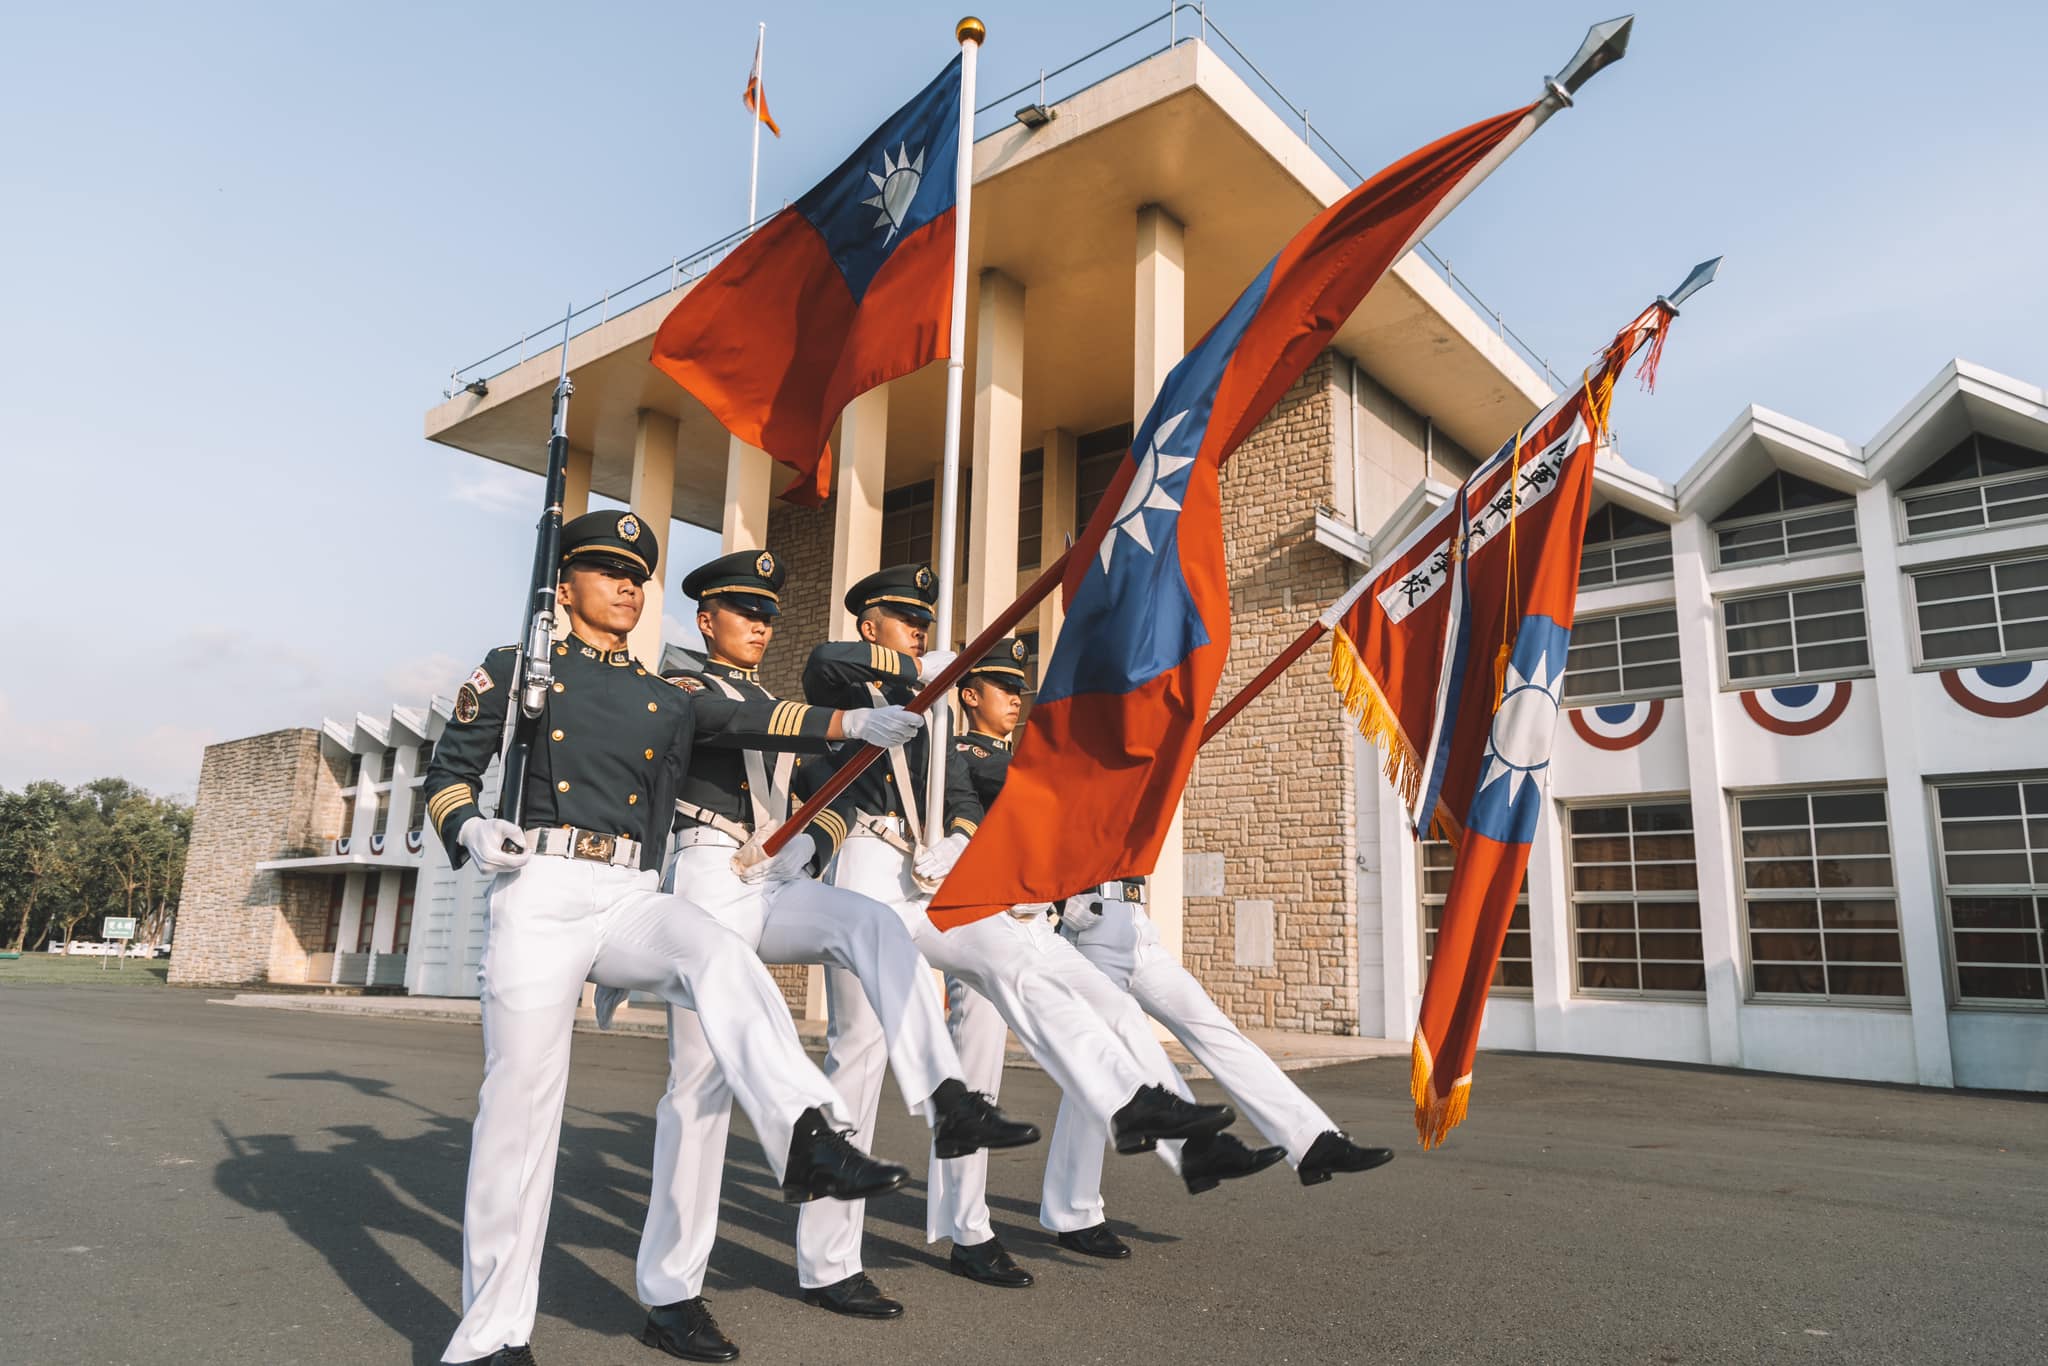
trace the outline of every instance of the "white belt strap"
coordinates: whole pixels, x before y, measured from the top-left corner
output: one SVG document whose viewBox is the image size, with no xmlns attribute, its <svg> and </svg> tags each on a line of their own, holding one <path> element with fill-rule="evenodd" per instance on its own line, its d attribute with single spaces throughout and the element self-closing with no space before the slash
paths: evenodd
<svg viewBox="0 0 2048 1366">
<path fill-rule="evenodd" d="M 771 779 L 764 755 L 761 751 L 749 749 L 742 752 L 755 830 L 766 830 L 784 821 L 789 813 L 790 788 L 795 761 L 794 753 L 778 753 Z M 725 696 L 737 703 L 748 700 L 727 681 L 714 675 L 706 675 L 707 680 Z"/>
<path fill-rule="evenodd" d="M 623 867 L 638 868 L 640 860 L 640 843 L 628 837 L 604 834 L 572 827 L 546 827 L 528 830 L 530 846 L 536 854 L 599 862 Z"/>
<path fill-rule="evenodd" d="M 700 826 L 709 827 L 737 840 L 743 846 L 752 838 L 752 832 L 739 823 L 723 815 L 689 802 L 678 799 L 675 807 L 681 815 Z"/>
<path fill-rule="evenodd" d="M 898 827 L 900 817 L 878 816 L 863 812 L 857 812 L 849 834 L 871 836 L 906 854 L 915 854 L 910 842 Z"/>
<path fill-rule="evenodd" d="M 915 785 L 912 780 L 903 746 L 889 746 L 887 751 L 896 788 L 910 842 L 914 848 L 924 848 L 925 842 L 919 818 Z M 876 684 L 868 683 L 866 687 L 871 697 L 873 706 L 879 708 L 888 705 L 880 689 Z"/>
</svg>

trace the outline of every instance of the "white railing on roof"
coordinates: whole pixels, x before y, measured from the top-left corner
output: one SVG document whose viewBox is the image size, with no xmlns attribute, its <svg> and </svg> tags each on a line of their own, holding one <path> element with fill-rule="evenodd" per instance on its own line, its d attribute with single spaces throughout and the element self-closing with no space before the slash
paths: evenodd
<svg viewBox="0 0 2048 1366">
<path fill-rule="evenodd" d="M 1052 104 L 1107 80 L 1185 42 L 1201 42 L 1249 80 L 1262 97 L 1300 124 L 1303 140 L 1351 187 L 1365 179 L 1354 164 L 1313 124 L 1305 107 L 1295 105 L 1207 13 L 1206 0 L 1168 0 L 1165 12 L 1009 92 L 980 105 L 975 112 L 978 139 L 1013 119 L 1020 97 L 1031 96 L 1030 104 Z M 574 310 L 569 317 L 569 336 L 578 336 L 635 307 L 683 288 L 709 271 L 751 233 L 752 227 L 743 227 L 624 286 L 607 292 L 600 301 Z M 557 318 L 481 359 L 451 371 L 443 395 L 447 399 L 466 389 L 481 394 L 491 379 L 560 344 L 564 324 Z M 1424 241 L 1418 248 L 1472 308 L 1493 322 L 1498 337 L 1546 376 L 1554 389 L 1562 385 L 1553 367 L 1454 271 L 1449 262 Z"/>
</svg>

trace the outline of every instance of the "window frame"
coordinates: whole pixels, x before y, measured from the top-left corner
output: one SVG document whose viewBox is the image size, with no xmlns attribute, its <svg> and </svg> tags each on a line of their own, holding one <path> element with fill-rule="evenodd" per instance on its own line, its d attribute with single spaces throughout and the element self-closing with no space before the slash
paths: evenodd
<svg viewBox="0 0 2048 1366">
<path fill-rule="evenodd" d="M 1718 650 L 1722 692 L 1748 692 L 1774 687 L 1872 677 L 1875 671 L 1871 655 L 1870 604 L 1863 577 L 1828 578 L 1777 585 L 1766 589 L 1748 589 L 1715 595 L 1714 602 L 1718 626 Z M 1860 595 L 1866 660 L 1862 665 L 1823 671 L 1798 672 L 1740 679 L 1733 676 L 1726 607 L 1731 603 L 1783 595 L 1788 599 L 1800 592 L 1853 585 Z M 1797 635 L 1789 648 L 1793 649 L 1795 671 L 1797 667 Z"/>
<path fill-rule="evenodd" d="M 1680 667 L 1680 679 L 1665 687 L 1633 690 L 1624 687 L 1620 692 L 1574 695 L 1569 691 L 1570 669 L 1568 655 L 1564 689 L 1561 693 L 1562 705 L 1567 708 L 1579 708 L 1631 701 L 1675 698 L 1683 695 L 1683 633 L 1676 619 L 1676 602 L 1669 600 L 1592 613 L 1575 619 L 1573 633 L 1575 643 L 1582 626 L 1590 622 L 1669 612 L 1673 615 L 1673 628 L 1669 636 L 1674 643 L 1675 652 L 1668 662 Z M 1627 684 L 1626 667 L 1619 658 L 1620 635 L 1617 629 L 1616 647 L 1617 651 L 1616 670 Z M 1660 634 L 1650 639 L 1664 639 Z"/>
<path fill-rule="evenodd" d="M 1906 581 L 1905 597 L 1912 648 L 1914 672 L 1934 672 L 1992 664 L 2048 658 L 2048 647 L 2016 652 L 1999 651 L 1995 653 L 1931 659 L 1926 655 L 1920 616 L 1919 577 L 1977 568 L 1992 570 L 1994 580 L 1990 600 L 1997 609 L 1996 567 L 2005 564 L 2039 562 L 2048 563 L 2048 553 L 2021 552 L 2006 555 L 1913 566 L 1904 570 Z M 1995 623 L 2003 637 L 2004 619 L 2000 614 Z M 1976 601 L 1972 598 L 1953 601 Z"/>
<path fill-rule="evenodd" d="M 1674 579 L 1675 559 L 1673 528 L 1670 524 L 1655 523 L 1655 519 L 1644 517 L 1658 526 L 1656 531 L 1618 537 L 1609 535 L 1601 539 L 1588 539 L 1582 544 L 1577 588 L 1582 593 L 1636 584 L 1655 583 Z M 1660 543 L 1664 551 L 1658 573 L 1623 575 L 1619 571 L 1621 550 Z M 1586 558 L 1588 551 L 1604 550 L 1609 576 L 1604 582 L 1588 583 L 1586 577 Z M 1589 520 L 1608 512 L 1611 526 L 1614 511 L 1618 510 L 1641 516 L 1628 509 L 1618 509 L 1610 502 L 1595 510 Z"/>
<path fill-rule="evenodd" d="M 1939 800 L 1942 788 L 2013 786 L 2024 789 L 2027 784 L 2048 781 L 2048 773 L 2037 769 L 1944 777 L 1925 776 L 1923 786 L 1932 833 L 1948 1007 L 1954 1011 L 2012 1013 L 2035 1017 L 2048 1012 L 2048 999 L 1964 997 L 1960 979 L 1961 963 L 1955 940 L 1956 931 L 1951 911 L 1952 888 L 1947 871 L 1946 833 Z M 2037 926 L 2048 919 L 2048 880 L 2026 884 L 1964 884 L 1966 895 L 2028 897 L 2035 899 Z M 2028 820 L 2023 790 L 2020 820 L 2023 828 Z M 2048 958 L 2048 944 L 2044 944 L 2044 958 Z M 2048 963 L 2041 969 L 2048 974 Z M 2031 843 L 2026 851 L 2031 858 Z"/>
<path fill-rule="evenodd" d="M 1696 865 L 1698 858 L 1699 833 L 1690 791 L 1658 793 L 1614 794 L 1561 800 L 1558 826 L 1563 843 L 1563 930 L 1569 944 L 1569 986 L 1566 999 L 1597 1001 L 1639 1001 L 1702 1005 L 1710 998 L 1705 982 L 1710 964 L 1705 941 L 1706 928 L 1700 886 L 1691 889 L 1690 901 L 1700 918 L 1702 989 L 1697 992 L 1667 988 L 1638 988 L 1586 987 L 1581 985 L 1578 907 L 1581 895 L 1576 883 L 1571 817 L 1576 810 L 1683 804 L 1687 808 Z M 1671 893 L 1643 893 L 1633 890 L 1625 895 L 1634 904 L 1683 904 L 1685 899 Z M 1588 900 L 1614 900 L 1618 894 L 1585 893 Z M 1639 984 L 1644 961 L 1638 943 L 1636 962 Z M 1632 934 L 1642 934 L 1639 917 Z M 1629 867 L 1636 867 L 1631 843 Z M 1646 961 L 1664 963 L 1682 960 L 1654 959 Z M 1631 815 L 1630 840 L 1635 836 Z M 1650 933 L 1674 933 L 1667 930 L 1654 930 Z"/>
<path fill-rule="evenodd" d="M 1788 511 L 1781 509 L 1776 512 L 1712 521 L 1708 527 L 1713 543 L 1714 567 L 1716 571 L 1734 571 L 1817 558 L 1824 555 L 1860 552 L 1861 546 L 1856 500 L 1853 495 L 1843 495 L 1839 501 L 1819 504 L 1812 507 Z M 1851 537 L 1849 543 L 1796 552 L 1790 550 L 1791 532 L 1785 524 L 1794 519 L 1807 519 L 1826 513 L 1845 510 L 1848 514 Z M 1743 530 L 1776 522 L 1781 526 L 1780 543 L 1783 548 L 1779 554 L 1730 561 L 1723 554 L 1722 533 L 1731 530 Z"/>
<path fill-rule="evenodd" d="M 2018 470 L 1996 475 L 1980 475 L 1918 487 L 1910 481 L 1894 486 L 1893 497 L 1895 536 L 1900 544 L 1919 544 L 1963 536 L 1978 535 L 2010 527 L 2036 525 L 2048 520 L 2048 512 L 2006 521 L 1991 521 L 1986 491 L 2005 485 L 2048 477 L 2048 453 L 2032 452 L 2044 460 L 2040 468 Z M 1978 492 L 1977 509 L 1982 519 L 1977 525 L 1916 533 L 1912 531 L 1908 500 L 1949 495 L 1969 491 Z M 1982 444 L 1987 437 L 1980 431 L 1972 430 L 1966 439 L 1973 445 L 1973 456 L 1979 470 L 1983 463 Z M 1959 444 L 1930 462 L 1930 467 L 1946 460 L 1960 448 Z M 2000 444 L 2031 451 L 2030 447 L 2001 438 L 1991 437 Z"/>
<path fill-rule="evenodd" d="M 1441 907 L 1446 898 L 1432 896 L 1427 890 L 1428 862 L 1427 847 L 1432 844 L 1448 845 L 1448 841 L 1426 840 L 1414 841 L 1420 981 L 1426 985 L 1431 964 L 1429 912 L 1432 906 Z M 1524 932 L 1531 939 L 1529 956 L 1526 960 L 1530 971 L 1531 985 L 1527 987 L 1489 983 L 1487 996 L 1509 999 L 1533 1000 L 1536 957 L 1533 942 L 1534 907 L 1529 885 L 1531 875 L 1526 864 L 1515 909 L 1526 914 Z M 1509 933 L 1514 933 L 1512 912 Z M 1500 966 L 1497 961 L 1495 972 L 1499 974 Z"/>
<path fill-rule="evenodd" d="M 1731 789 L 1724 793 L 1730 836 L 1727 847 L 1734 883 L 1737 930 L 1741 947 L 1745 1006 L 1838 1006 L 1856 1009 L 1911 1011 L 1913 985 L 1905 945 L 1905 911 L 1900 890 L 1895 827 L 1887 784 L 1879 780 Z M 1816 825 L 1813 815 L 1812 798 L 1858 792 L 1877 794 L 1885 806 L 1886 861 L 1891 868 L 1888 895 L 1894 910 L 1893 932 L 1898 940 L 1902 993 L 1899 997 L 1837 994 L 1758 992 L 1755 983 L 1755 965 L 1749 909 L 1750 895 L 1746 875 L 1740 802 L 1747 800 L 1798 797 L 1807 799 L 1809 843 L 1817 850 L 1807 858 L 1818 861 L 1816 831 L 1849 827 Z M 1812 899 L 1818 908 L 1825 901 L 1868 901 L 1881 899 L 1875 888 L 1822 889 L 1808 888 L 1763 889 L 1762 900 Z M 1826 955 L 1826 926 L 1823 918 L 1813 932 L 1821 937 L 1823 956 L 1819 961 L 1824 972 L 1835 964 Z M 1784 893 L 1773 898 L 1770 891 Z"/>
</svg>

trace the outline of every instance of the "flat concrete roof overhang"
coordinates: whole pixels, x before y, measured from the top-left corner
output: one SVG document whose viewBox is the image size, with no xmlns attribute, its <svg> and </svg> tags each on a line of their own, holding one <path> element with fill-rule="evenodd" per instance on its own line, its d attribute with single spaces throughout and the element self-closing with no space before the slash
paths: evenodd
<svg viewBox="0 0 2048 1366">
<path fill-rule="evenodd" d="M 1131 420 L 1137 211 L 1156 203 L 1185 225 L 1187 341 L 1192 344 L 1296 230 L 1347 190 L 1343 182 L 1209 47 L 1188 41 L 1059 102 L 1053 122 L 1033 131 L 1014 123 L 977 142 L 971 234 L 968 417 L 962 432 L 971 432 L 975 283 L 983 270 L 1001 270 L 1026 290 L 1023 427 L 1027 446 L 1049 427 L 1087 432 Z M 1488 452 L 1552 395 L 1547 383 L 1437 274 L 1411 252 L 1381 281 L 1339 332 L 1335 342 L 1390 391 L 1470 452 Z M 656 298 L 570 340 L 572 445 L 594 452 L 592 491 L 622 501 L 628 487 L 637 412 L 652 408 L 680 421 L 675 516 L 709 528 L 721 524 L 727 437 L 703 406 L 647 363 L 652 336 L 682 291 Z M 461 393 L 426 414 L 426 437 L 517 468 L 541 471 L 560 350 L 552 348 L 491 379 L 487 397 Z M 891 387 L 888 465 L 891 485 L 924 477 L 936 467 L 942 438 L 944 366 L 935 364 Z"/>
</svg>

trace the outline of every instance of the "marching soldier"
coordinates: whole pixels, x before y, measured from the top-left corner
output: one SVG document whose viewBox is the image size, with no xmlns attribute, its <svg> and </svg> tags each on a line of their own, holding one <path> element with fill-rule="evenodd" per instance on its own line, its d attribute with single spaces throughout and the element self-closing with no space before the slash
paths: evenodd
<svg viewBox="0 0 2048 1366">
<path fill-rule="evenodd" d="M 949 793 L 947 818 L 957 829 L 943 838 L 920 817 L 920 777 L 927 758 L 921 736 L 913 736 L 859 776 L 834 807 L 848 829 L 833 866 L 833 883 L 887 903 L 900 915 L 927 961 L 979 991 L 1071 1098 L 1112 1129 L 1119 1152 L 1145 1151 L 1161 1141 L 1215 1135 L 1235 1118 L 1228 1106 L 1198 1106 L 1167 1089 L 1174 1070 L 1147 1067 L 1081 998 L 1072 981 L 1097 975 L 1055 935 L 1004 913 L 941 933 L 924 914 L 929 890 L 949 872 L 972 828 L 964 795 Z M 924 650 L 937 585 L 928 566 L 906 565 L 879 571 L 851 587 L 843 602 L 858 621 L 859 640 L 817 646 L 804 670 L 805 696 L 819 705 L 884 707 L 909 701 L 919 679 L 934 677 L 951 658 Z M 828 1213 L 819 1205 L 799 1213 L 799 1255 L 807 1301 L 853 1317 L 892 1318 L 903 1312 L 860 1268 L 862 1205 L 850 1202 Z M 825 1069 L 856 1118 L 856 1142 L 872 1132 L 882 1077 L 884 1035 L 857 982 L 841 969 L 825 969 L 830 1031 Z M 952 1238 L 951 1270 L 983 1284 L 1022 1288 L 1033 1281 L 995 1239 L 984 1203 L 971 1208 L 936 1194 L 940 1159 L 935 1153 L 934 1196 L 928 1203 L 928 1239 Z"/>
<path fill-rule="evenodd" d="M 688 771 L 694 745 L 822 750 L 831 739 L 862 738 L 899 743 L 921 728 L 920 719 L 896 709 L 839 714 L 818 707 L 689 696 L 652 675 L 625 649 L 659 553 L 656 538 L 631 514 L 597 511 L 563 527 L 559 602 L 572 631 L 556 645 L 555 676 L 524 787 L 524 828 L 483 815 L 478 805 L 481 777 L 500 746 L 518 647 L 496 649 L 464 682 L 428 769 L 427 810 L 455 868 L 471 860 L 491 875 L 489 931 L 481 972 L 485 1068 L 474 1125 L 464 1214 L 463 1315 L 443 1360 L 527 1363 L 568 1070 L 571 1028 L 584 981 L 658 993 L 675 1006 L 698 1009 L 706 1044 L 754 1125 L 787 1201 L 851 1199 L 896 1188 L 908 1177 L 905 1168 L 870 1158 L 827 1120 L 845 1113 L 832 1086 L 805 1057 L 780 993 L 747 944 L 690 903 L 656 890 L 677 775 Z"/>
<path fill-rule="evenodd" d="M 1143 877 L 1103 884 L 1065 901 L 1059 930 L 1097 968 L 1113 1002 L 1103 1002 L 1101 989 L 1089 994 L 1113 1019 L 1119 1002 L 1159 1021 L 1188 1048 L 1275 1147 L 1232 1149 L 1229 1134 L 1208 1143 L 1189 1142 L 1179 1153 L 1181 1176 L 1192 1194 L 1213 1188 L 1220 1180 L 1248 1176 L 1286 1157 L 1305 1186 L 1326 1182 L 1336 1173 L 1365 1171 L 1391 1160 L 1389 1149 L 1357 1145 L 1222 1013 L 1194 976 L 1165 950 L 1145 910 Z M 1107 1228 L 1099 1185 L 1105 1136 L 1081 1108 L 1062 1102 L 1048 1154 L 1040 1221 L 1072 1250 L 1113 1260 L 1129 1256 L 1129 1248 Z M 1024 676 L 1020 663 L 996 653 L 980 662 L 961 683 L 960 698 L 971 729 L 955 744 L 955 783 L 972 794 L 979 809 L 992 802 L 1008 773 L 1008 736 L 1017 724 Z M 948 1166 L 985 1171 L 986 1161 L 970 1157 Z"/>
<path fill-rule="evenodd" d="M 949 799 L 961 835 L 971 835 L 1005 783 L 1010 757 L 1009 738 L 1020 717 L 1027 652 L 1021 641 L 1001 641 L 962 678 L 957 692 L 969 729 L 953 743 L 948 778 Z M 1101 1144 L 1082 1154 L 1068 1148 L 1049 1151 L 1040 1221 L 1067 1249 L 1107 1260 L 1129 1257 L 1129 1248 L 1108 1229 L 1099 1197 Z M 1191 1101 L 1192 1093 L 1162 1049 L 1138 1001 L 1073 954 L 1071 984 L 1142 1063 L 1168 1077 L 1177 1092 Z M 1182 1179 L 1190 1194 L 1200 1194 L 1227 1180 L 1253 1175 L 1283 1158 L 1282 1148 L 1251 1149 L 1230 1133 L 1221 1133 L 1158 1146 L 1158 1154 Z M 969 1207 L 985 1207 L 986 1156 L 972 1154 L 939 1165 L 930 1182 L 935 1202 L 941 1193 Z M 980 994 L 954 988 L 957 1039 L 972 1084 L 987 1080 L 976 1068 L 987 1056 L 966 1041 L 987 1030 L 978 1020 L 994 1013 Z M 1078 1108 L 1064 1095 L 1055 1129 L 1088 1141 L 1097 1131 L 1079 1127 Z M 1019 907 L 1012 913 L 1057 944 L 1045 905 Z M 1077 1188 L 1093 1193 L 1092 1205 L 1071 1198 Z M 993 1062 L 1000 1077 L 1000 1051 Z"/>
<path fill-rule="evenodd" d="M 931 1121 L 935 1150 L 948 1156 L 1037 1142 L 1038 1127 L 1006 1119 L 985 1096 L 967 1089 L 937 990 L 903 923 L 890 908 L 858 893 L 812 881 L 804 874 L 813 861 L 829 862 L 846 827 L 830 809 L 772 859 L 736 873 L 733 856 L 757 834 L 787 819 L 796 756 L 726 748 L 693 752 L 675 803 L 675 848 L 663 883 L 755 947 L 767 963 L 829 964 L 854 976 L 880 1025 L 901 1090 Z M 739 1355 L 704 1307 L 701 1289 L 716 1229 L 732 1097 L 695 1012 L 669 1006 L 670 1083 L 657 1108 L 652 1190 L 636 1268 L 640 1297 L 652 1307 L 642 1341 L 685 1359 L 719 1361 Z M 705 669 L 671 679 L 700 698 L 771 707 L 781 730 L 805 708 L 778 700 L 759 681 L 758 666 L 774 633 L 786 567 L 768 551 L 745 550 L 720 557 L 691 571 L 680 587 L 694 601 L 709 660 Z"/>
</svg>

